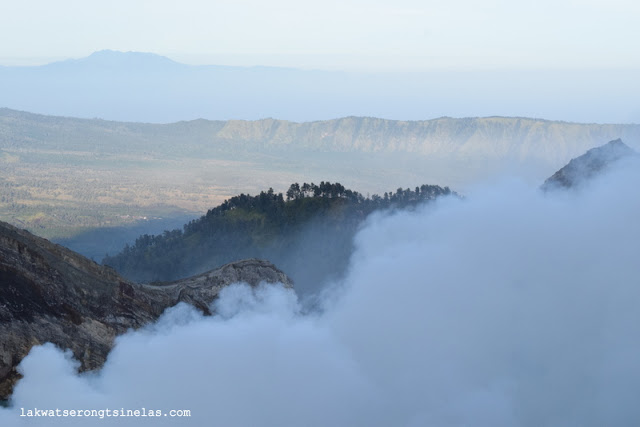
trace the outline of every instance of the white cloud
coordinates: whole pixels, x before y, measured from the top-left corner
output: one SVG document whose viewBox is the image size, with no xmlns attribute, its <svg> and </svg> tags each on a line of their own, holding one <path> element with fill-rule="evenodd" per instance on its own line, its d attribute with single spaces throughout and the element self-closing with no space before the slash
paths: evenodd
<svg viewBox="0 0 640 427">
<path fill-rule="evenodd" d="M 621 170 L 579 192 L 547 195 L 512 182 L 474 191 L 466 200 L 447 199 L 413 212 L 374 216 L 359 235 L 350 271 L 323 313 L 302 315 L 294 294 L 279 287 L 263 287 L 254 292 L 245 286 L 227 287 L 217 305 L 220 316 L 204 318 L 184 304 L 168 311 L 157 325 L 121 337 L 102 371 L 92 375 L 75 375 L 76 363 L 51 346 L 36 347 L 20 366 L 26 377 L 17 385 L 11 409 L 0 410 L 3 425 L 20 425 L 19 408 L 104 408 L 191 409 L 193 419 L 168 419 L 167 425 L 325 425 L 552 426 L 634 425 L 640 421 L 640 411 L 633 399 L 640 391 L 640 373 L 634 356 L 640 350 L 637 338 L 640 267 L 636 261 L 640 250 L 639 203 L 635 190 L 640 177 L 637 170 Z M 73 420 L 79 425 L 140 425 L 138 419 Z"/>
</svg>

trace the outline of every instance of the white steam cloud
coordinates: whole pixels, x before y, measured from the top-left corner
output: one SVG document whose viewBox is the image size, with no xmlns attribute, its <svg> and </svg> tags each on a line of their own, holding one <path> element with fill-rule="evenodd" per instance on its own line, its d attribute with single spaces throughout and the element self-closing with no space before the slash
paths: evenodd
<svg viewBox="0 0 640 427">
<path fill-rule="evenodd" d="M 294 294 L 280 287 L 235 285 L 224 290 L 216 305 L 219 315 L 206 318 L 184 304 L 169 310 L 156 325 L 120 337 L 104 368 L 96 373 L 79 375 L 71 357 L 50 345 L 35 347 L 19 367 L 25 376 L 15 389 L 10 408 L 0 409 L 1 426 L 41 425 L 340 426 L 640 426 L 640 243 L 640 173 L 627 167 L 600 179 L 578 193 L 545 194 L 512 181 L 474 192 L 466 200 L 447 199 L 411 212 L 373 216 L 357 238 L 357 249 L 346 278 L 327 296 L 323 313 L 303 314 Z M 191 418 L 65 418 L 49 420 L 20 417 L 21 409 L 191 409 Z"/>
</svg>

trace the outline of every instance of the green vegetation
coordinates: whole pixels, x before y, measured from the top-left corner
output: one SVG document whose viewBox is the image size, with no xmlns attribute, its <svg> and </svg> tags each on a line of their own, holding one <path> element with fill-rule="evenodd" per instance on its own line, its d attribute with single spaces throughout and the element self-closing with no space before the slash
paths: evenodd
<svg viewBox="0 0 640 427">
<path fill-rule="evenodd" d="M 291 182 L 330 180 L 341 182 L 365 192 L 375 193 L 414 182 L 432 182 L 446 184 L 461 190 L 470 182 L 493 175 L 498 170 L 518 168 L 535 182 L 542 180 L 571 157 L 605 141 L 620 137 L 631 143 L 638 140 L 640 125 L 604 125 L 567 123 L 521 118 L 444 118 L 410 122 L 361 117 L 302 123 L 268 119 L 253 121 L 219 121 L 197 120 L 165 124 L 128 123 L 102 120 L 47 116 L 0 108 L 0 219 L 44 237 L 55 239 L 74 237 L 89 229 L 135 225 L 131 218 L 150 217 L 167 218 L 167 213 L 200 215 L 230 197 L 240 193 L 257 194 L 267 183 L 283 193 Z"/>
<path fill-rule="evenodd" d="M 255 196 L 243 194 L 229 199 L 200 218 L 190 222 L 181 229 L 166 231 L 161 235 L 143 235 L 119 254 L 105 258 L 103 263 L 111 266 L 127 277 L 141 282 L 173 280 L 200 273 L 238 259 L 256 257 L 270 260 L 292 277 L 299 291 L 308 291 L 315 283 L 338 276 L 344 269 L 352 251 L 353 237 L 363 220 L 374 210 L 411 207 L 439 196 L 453 194 L 447 187 L 424 185 L 413 190 L 400 188 L 396 191 L 367 197 L 338 183 L 321 182 L 320 185 L 293 183 L 284 196 L 270 189 Z"/>
</svg>

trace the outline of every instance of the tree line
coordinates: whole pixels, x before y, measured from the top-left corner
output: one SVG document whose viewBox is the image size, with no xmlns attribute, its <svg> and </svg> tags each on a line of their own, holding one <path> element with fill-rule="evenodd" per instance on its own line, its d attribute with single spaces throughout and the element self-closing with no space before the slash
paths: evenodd
<svg viewBox="0 0 640 427">
<path fill-rule="evenodd" d="M 346 266 L 353 247 L 352 242 L 360 224 L 371 212 L 382 209 L 406 208 L 446 195 L 455 194 L 447 187 L 423 185 L 412 190 L 407 188 L 368 197 L 346 188 L 341 184 L 322 181 L 319 185 L 312 183 L 293 183 L 285 193 L 276 193 L 272 188 L 257 195 L 241 194 L 228 199 L 199 218 L 184 225 L 182 229 L 168 230 L 159 235 L 143 235 L 117 255 L 104 257 L 103 263 L 111 266 L 130 279 L 142 282 L 169 281 L 206 271 L 239 259 L 254 257 L 268 259 L 292 277 L 299 288 L 340 273 Z"/>
</svg>

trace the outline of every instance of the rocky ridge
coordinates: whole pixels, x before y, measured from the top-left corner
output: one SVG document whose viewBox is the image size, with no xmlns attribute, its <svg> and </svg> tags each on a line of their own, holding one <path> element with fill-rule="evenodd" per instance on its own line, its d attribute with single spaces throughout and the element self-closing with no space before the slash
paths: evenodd
<svg viewBox="0 0 640 427">
<path fill-rule="evenodd" d="M 92 370 L 102 366 L 116 336 L 130 329 L 136 329 L 157 319 L 165 309 L 182 301 L 196 306 L 206 314 L 211 314 L 210 305 L 222 288 L 233 283 L 242 282 L 255 286 L 261 282 L 282 283 L 290 289 L 294 286 L 288 277 L 269 262 L 253 259 L 234 262 L 204 274 L 164 284 L 138 284 L 122 278 L 112 269 L 98 264 L 74 252 L 5 223 L 0 223 L 0 399 L 7 399 L 19 377 L 15 368 L 34 345 L 51 342 L 62 348 L 69 349 L 80 362 L 82 370 Z"/>
<path fill-rule="evenodd" d="M 639 155 L 635 151 L 623 143 L 621 139 L 617 139 L 611 141 L 604 145 L 589 150 L 584 154 L 571 160 L 568 164 L 561 168 L 545 181 L 541 188 L 545 191 L 561 188 L 570 188 L 578 186 L 610 167 L 613 164 L 624 158 L 632 157 Z"/>
<path fill-rule="evenodd" d="M 618 137 L 635 142 L 640 134 L 640 124 L 610 124 L 574 123 L 519 117 L 483 117 L 459 118 L 443 117 L 429 120 L 411 121 L 390 120 L 371 117 L 345 117 L 337 119 L 301 123 L 275 119 L 212 121 L 202 119 L 163 124 L 116 122 L 102 120 L 49 116 L 0 108 L 0 150 L 41 150 L 90 151 L 103 154 L 149 152 L 149 147 L 159 154 L 181 157 L 199 157 L 204 152 L 208 154 L 253 152 L 260 151 L 273 152 L 316 153 L 320 152 L 381 154 L 402 153 L 423 156 L 466 158 L 477 156 L 483 158 L 517 160 L 533 159 L 551 165 L 559 165 L 603 141 Z"/>
</svg>

